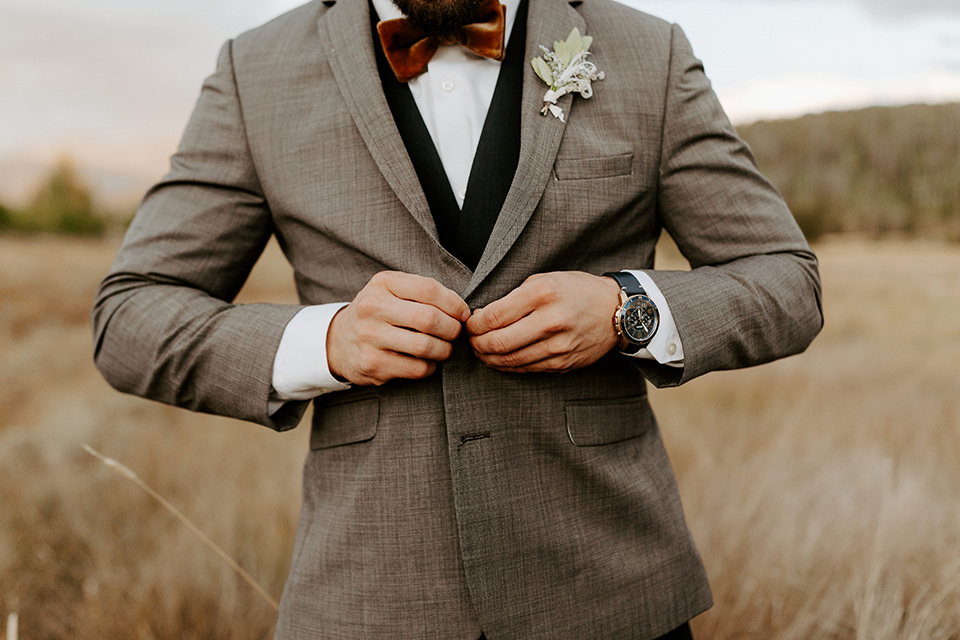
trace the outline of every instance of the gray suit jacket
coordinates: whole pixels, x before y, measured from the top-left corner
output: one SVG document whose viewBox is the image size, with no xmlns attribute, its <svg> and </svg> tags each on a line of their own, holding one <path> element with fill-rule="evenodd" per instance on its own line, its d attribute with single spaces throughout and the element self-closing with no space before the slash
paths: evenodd
<svg viewBox="0 0 960 640">
<path fill-rule="evenodd" d="M 148 193 L 97 299 L 93 315 L 97 365 L 116 388 L 169 403 L 286 429 L 295 427 L 306 404 L 294 403 L 272 418 L 268 413 L 273 358 L 284 327 L 300 307 L 230 304 L 272 233 L 291 262 L 303 304 L 350 300 L 377 271 L 389 269 L 431 276 L 459 293 L 476 309 L 504 295 L 533 273 L 560 270 L 606 271 L 652 266 L 656 240 L 665 226 L 691 263 L 693 271 L 652 273 L 673 311 L 684 347 L 685 367 L 680 371 L 611 354 L 591 366 L 565 375 L 508 375 L 483 367 L 462 340 L 433 377 L 335 393 L 317 399 L 304 475 L 304 505 L 277 629 L 278 638 L 463 638 L 545 638 L 653 638 L 710 607 L 711 599 L 702 566 L 684 521 L 676 486 L 646 394 L 644 378 L 658 385 L 676 385 L 712 370 L 754 365 L 803 350 L 821 327 L 817 263 L 779 195 L 757 172 L 750 153 L 732 130 L 680 29 L 607 0 L 530 0 L 526 59 L 576 28 L 594 37 L 592 60 L 607 74 L 589 101 L 569 95 L 560 100 L 568 122 L 539 115 L 545 85 L 525 69 L 520 166 L 484 255 L 473 273 L 440 246 L 430 212 L 381 90 L 371 44 L 366 0 L 328 0 L 310 3 L 227 44 L 205 86 L 168 175 Z"/>
</svg>

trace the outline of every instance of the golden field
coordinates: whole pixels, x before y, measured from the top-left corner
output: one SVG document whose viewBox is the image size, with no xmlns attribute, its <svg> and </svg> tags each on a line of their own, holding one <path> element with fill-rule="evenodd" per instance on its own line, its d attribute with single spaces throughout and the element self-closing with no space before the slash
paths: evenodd
<svg viewBox="0 0 960 640">
<path fill-rule="evenodd" d="M 650 392 L 681 486 L 687 516 L 706 563 L 717 604 L 693 624 L 699 640 L 745 638 L 888 640 L 960 639 L 960 246 L 901 242 L 871 243 L 843 240 L 819 245 L 827 326 L 806 354 L 752 370 L 711 374 L 679 389 Z M 49 638 L 269 638 L 275 611 L 213 553 L 142 490 L 82 451 L 84 442 L 127 465 L 196 523 L 278 599 L 293 544 L 307 428 L 280 435 L 258 426 L 191 413 L 115 393 L 93 368 L 87 314 L 99 279 L 106 273 L 119 239 L 0 238 L 0 620 L 18 612 L 20 639 Z M 273 245 L 241 294 L 244 300 L 293 301 L 292 276 Z M 666 250 L 660 266 L 677 267 L 678 257 Z"/>
</svg>

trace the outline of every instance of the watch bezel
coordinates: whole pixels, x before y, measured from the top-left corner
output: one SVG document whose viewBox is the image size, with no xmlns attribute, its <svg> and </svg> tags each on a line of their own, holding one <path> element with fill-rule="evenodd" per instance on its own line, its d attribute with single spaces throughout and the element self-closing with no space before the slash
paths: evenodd
<svg viewBox="0 0 960 640">
<path fill-rule="evenodd" d="M 648 296 L 644 294 L 636 294 L 626 298 L 618 309 L 616 326 L 617 332 L 627 343 L 638 346 L 642 348 L 648 345 L 656 334 L 660 323 L 659 309 L 654 301 Z M 653 326 L 641 336 L 636 336 L 625 326 L 625 321 L 630 313 L 641 313 L 640 308 L 648 308 L 653 318 Z"/>
</svg>

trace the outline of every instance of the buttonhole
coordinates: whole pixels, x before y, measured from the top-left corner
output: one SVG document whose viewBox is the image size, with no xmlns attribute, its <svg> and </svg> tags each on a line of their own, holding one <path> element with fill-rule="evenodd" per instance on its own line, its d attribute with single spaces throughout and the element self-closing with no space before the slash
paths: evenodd
<svg viewBox="0 0 960 640">
<path fill-rule="evenodd" d="M 490 438 L 491 436 L 490 432 L 485 432 L 481 433 L 473 434 L 461 436 L 460 441 L 460 445 L 458 446 L 458 450 L 466 444 L 477 441 Z"/>
</svg>

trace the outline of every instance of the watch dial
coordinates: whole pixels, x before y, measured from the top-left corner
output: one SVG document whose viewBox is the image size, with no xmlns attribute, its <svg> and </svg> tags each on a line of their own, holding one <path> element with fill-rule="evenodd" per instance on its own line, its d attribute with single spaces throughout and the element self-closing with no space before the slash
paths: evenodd
<svg viewBox="0 0 960 640">
<path fill-rule="evenodd" d="M 635 296 L 630 298 L 624 306 L 621 323 L 623 333 L 628 340 L 634 343 L 641 344 L 648 342 L 656 332 L 659 322 L 659 312 L 650 299 L 645 296 Z"/>
</svg>

